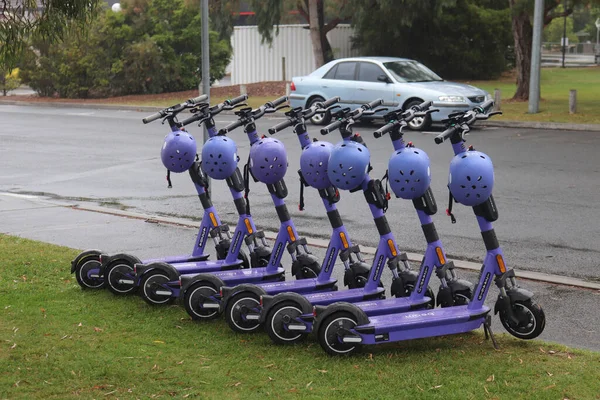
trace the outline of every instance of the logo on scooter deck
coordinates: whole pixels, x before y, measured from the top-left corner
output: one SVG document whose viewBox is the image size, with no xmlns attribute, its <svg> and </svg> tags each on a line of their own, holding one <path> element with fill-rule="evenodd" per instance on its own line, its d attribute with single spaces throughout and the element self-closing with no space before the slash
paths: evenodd
<svg viewBox="0 0 600 400">
<path fill-rule="evenodd" d="M 429 268 L 428 266 L 425 266 L 423 270 L 423 273 L 420 281 L 419 284 L 417 293 L 421 293 L 423 289 L 426 278 L 428 276 Z"/>
<path fill-rule="evenodd" d="M 241 231 L 238 231 L 234 240 L 234 242 L 232 246 L 230 246 L 230 253 L 233 254 L 235 253 L 235 249 L 239 248 L 238 247 L 238 244 L 241 238 Z"/>
<path fill-rule="evenodd" d="M 384 255 L 380 255 L 378 261 L 373 279 L 375 281 L 379 279 L 381 273 L 381 269 L 385 259 Z"/>
<path fill-rule="evenodd" d="M 489 283 L 491 274 L 488 272 L 486 275 L 481 287 L 481 289 L 478 295 L 478 300 L 481 300 L 483 297 Z"/>
<path fill-rule="evenodd" d="M 325 272 L 329 272 L 334 263 L 334 255 L 336 251 L 336 247 L 332 247 L 328 257 L 327 263 L 326 265 Z"/>
<path fill-rule="evenodd" d="M 435 316 L 435 313 L 431 311 L 429 311 L 429 312 L 404 314 L 403 317 L 403 318 L 408 319 L 412 319 L 424 317 L 428 317 Z"/>
<path fill-rule="evenodd" d="M 275 257 L 272 257 L 271 262 L 271 263 L 274 267 L 280 258 L 281 254 L 281 253 L 283 246 L 284 245 L 280 242 L 277 247 L 275 253 Z"/>
</svg>

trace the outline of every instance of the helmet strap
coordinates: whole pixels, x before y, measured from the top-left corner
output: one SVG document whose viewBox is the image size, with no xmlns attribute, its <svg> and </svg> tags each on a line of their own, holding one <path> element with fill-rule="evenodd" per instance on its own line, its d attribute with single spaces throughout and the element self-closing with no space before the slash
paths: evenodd
<svg viewBox="0 0 600 400">
<path fill-rule="evenodd" d="M 166 178 L 168 184 L 168 188 L 172 188 L 172 183 L 170 177 L 171 171 L 167 169 L 167 173 Z"/>
<path fill-rule="evenodd" d="M 299 211 L 303 211 L 305 209 L 304 196 L 304 187 L 306 183 L 303 177 L 301 170 L 298 170 L 300 185 L 300 196 L 299 203 L 298 207 Z"/>
<path fill-rule="evenodd" d="M 250 216 L 250 205 L 248 195 L 250 191 L 249 185 L 250 177 L 250 155 L 247 162 L 244 166 L 243 170 L 244 192 L 244 198 L 246 202 L 246 214 Z"/>
<path fill-rule="evenodd" d="M 448 207 L 446 210 L 446 215 L 449 216 L 450 216 L 452 224 L 456 223 L 456 219 L 453 214 L 452 211 L 453 201 L 454 199 L 452 194 L 450 190 L 449 191 L 449 200 Z"/>
</svg>

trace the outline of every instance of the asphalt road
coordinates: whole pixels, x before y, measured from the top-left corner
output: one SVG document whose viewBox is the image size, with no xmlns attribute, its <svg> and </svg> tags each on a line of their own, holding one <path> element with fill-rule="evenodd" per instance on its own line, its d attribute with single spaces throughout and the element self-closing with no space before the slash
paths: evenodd
<svg viewBox="0 0 600 400">
<path fill-rule="evenodd" d="M 76 202 L 90 202 L 153 214 L 198 218 L 200 209 L 196 194 L 187 174 L 175 174 L 172 178 L 174 187 L 167 190 L 164 169 L 159 160 L 159 150 L 168 128 L 158 122 L 144 126 L 141 122 L 144 112 L 1 105 L 0 110 L 0 192 L 43 194 L 52 198 Z M 500 215 L 495 227 L 507 261 L 513 268 L 600 280 L 600 204 L 597 200 L 600 190 L 600 134 L 589 132 L 552 131 L 493 128 L 473 130 L 467 141 L 491 157 L 497 170 L 494 192 Z M 434 133 L 409 133 L 406 137 L 428 153 L 432 163 L 432 189 L 437 198 L 439 211 L 434 220 L 450 257 L 480 262 L 484 249 L 472 210 L 455 205 L 456 224 L 452 224 L 443 211 L 447 205 L 447 173 L 452 152 L 449 144 L 437 145 L 433 142 Z M 299 191 L 297 174 L 300 150 L 297 140 L 290 129 L 278 134 L 289 152 L 288 205 L 297 228 L 306 235 L 325 237 L 327 225 L 320 199 L 314 190 L 306 190 L 306 211 L 297 210 Z M 361 193 L 343 193 L 338 207 L 354 241 L 359 244 L 376 245 L 376 231 Z M 400 247 L 416 252 L 424 250 L 424 240 L 411 202 L 392 198 L 387 215 Z M 265 187 L 253 183 L 250 195 L 253 215 L 259 227 L 277 230 L 278 224 Z M 392 149 L 388 138 L 373 140 L 371 125 L 355 129 L 364 136 L 371 152 L 374 178 L 383 176 Z M 216 182 L 212 188 L 214 202 L 223 221 L 235 222 L 235 211 L 224 183 Z M 229 135 L 237 141 L 240 158 L 245 161 L 249 151 L 249 144 L 241 128 Z M 260 133 L 282 120 L 277 118 L 262 118 L 257 124 Z M 222 115 L 217 119 L 218 127 L 234 121 L 234 115 Z M 192 125 L 189 130 L 200 141 L 202 130 Z M 308 131 L 314 138 L 323 138 L 312 125 Z M 339 135 L 331 134 L 326 138 L 334 143 L 341 139 Z"/>
</svg>

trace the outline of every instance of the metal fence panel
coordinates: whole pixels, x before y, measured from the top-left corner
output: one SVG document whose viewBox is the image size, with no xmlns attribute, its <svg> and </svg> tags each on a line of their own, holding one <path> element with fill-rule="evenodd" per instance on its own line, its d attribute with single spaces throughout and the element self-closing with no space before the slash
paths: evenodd
<svg viewBox="0 0 600 400">
<path fill-rule="evenodd" d="M 233 56 L 231 64 L 231 84 L 244 84 L 265 81 L 279 81 L 284 80 L 284 73 L 281 60 L 285 57 L 285 80 L 289 80 L 294 76 L 307 75 L 315 69 L 315 65 L 309 31 L 306 25 L 279 25 L 279 34 L 275 37 L 271 46 L 261 43 L 261 38 L 256 26 L 236 26 L 232 36 Z M 354 30 L 348 25 L 340 25 L 327 34 L 334 53 L 335 58 L 354 56 L 358 53 L 351 48 L 351 37 Z"/>
</svg>

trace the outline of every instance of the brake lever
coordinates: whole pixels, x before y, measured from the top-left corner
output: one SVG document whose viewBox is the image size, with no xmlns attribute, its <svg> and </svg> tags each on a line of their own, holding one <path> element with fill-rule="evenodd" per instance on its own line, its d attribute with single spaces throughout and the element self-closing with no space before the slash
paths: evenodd
<svg viewBox="0 0 600 400">
<path fill-rule="evenodd" d="M 375 110 L 373 110 L 373 113 L 377 113 L 379 112 L 386 111 L 390 108 L 384 107 L 380 108 L 379 108 Z"/>
</svg>

